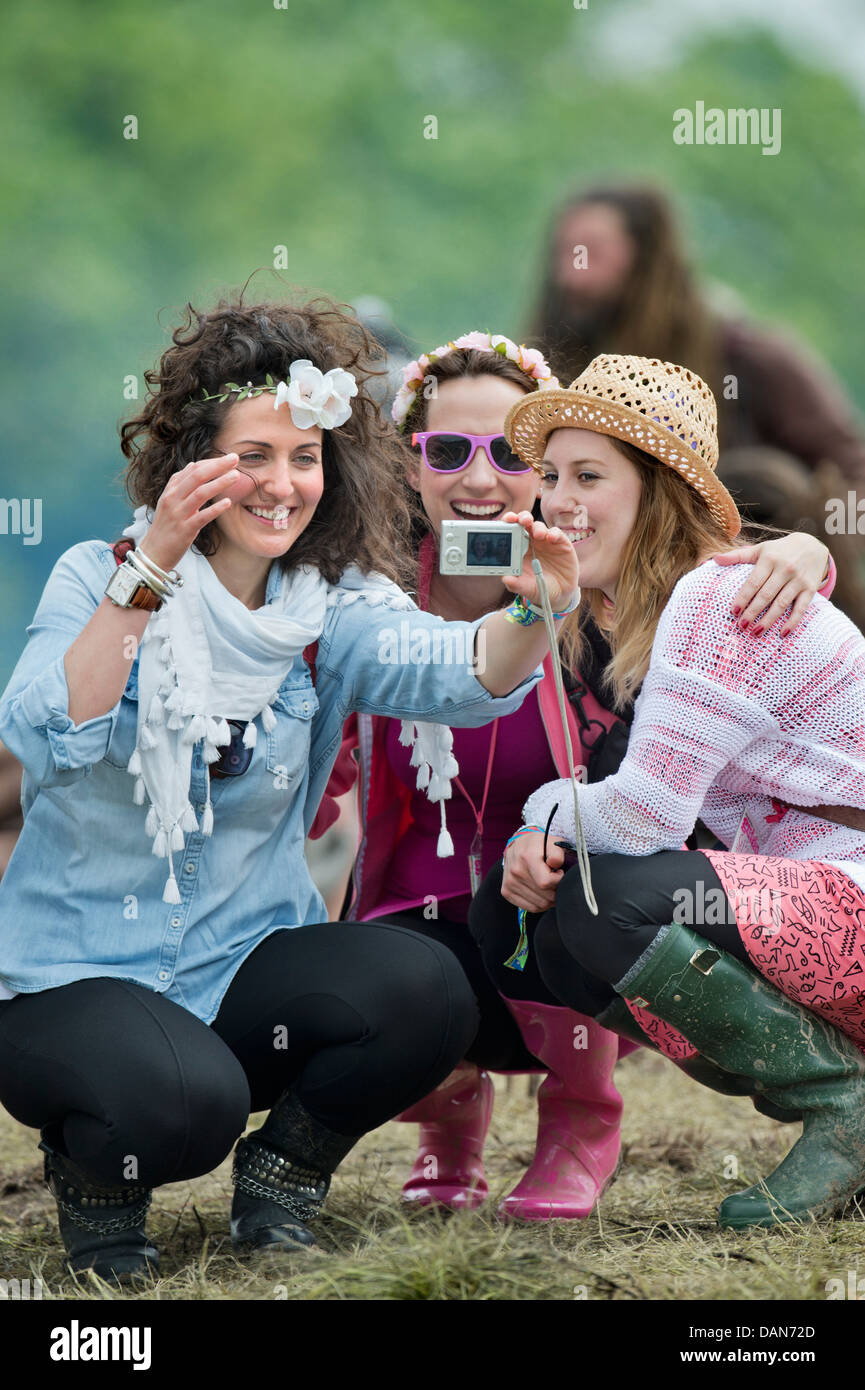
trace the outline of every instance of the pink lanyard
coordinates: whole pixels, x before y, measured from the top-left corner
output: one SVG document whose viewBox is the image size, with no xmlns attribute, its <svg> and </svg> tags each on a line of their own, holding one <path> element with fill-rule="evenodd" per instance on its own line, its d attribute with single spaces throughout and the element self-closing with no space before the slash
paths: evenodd
<svg viewBox="0 0 865 1390">
<path fill-rule="evenodd" d="M 491 775 L 497 740 L 499 718 L 495 719 L 493 726 L 480 811 L 476 807 L 473 800 L 459 778 L 454 778 L 454 783 L 468 802 L 476 821 L 476 832 L 471 845 L 468 858 L 472 897 L 476 894 L 481 883 L 482 871 L 482 844 L 483 822 L 491 779 Z"/>
</svg>

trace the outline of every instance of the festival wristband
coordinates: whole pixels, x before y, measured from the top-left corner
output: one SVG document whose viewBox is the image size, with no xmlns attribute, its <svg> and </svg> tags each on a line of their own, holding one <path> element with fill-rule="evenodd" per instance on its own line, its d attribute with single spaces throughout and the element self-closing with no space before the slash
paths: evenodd
<svg viewBox="0 0 865 1390">
<path fill-rule="evenodd" d="M 530 625 L 544 618 L 543 610 L 528 602 L 521 594 L 504 611 L 507 620 L 520 625 Z M 561 620 L 577 609 L 581 601 L 581 591 L 577 589 L 571 605 L 561 612 L 553 612 L 553 620 Z"/>
<path fill-rule="evenodd" d="M 534 825 L 527 825 L 519 828 L 508 840 L 505 847 L 505 851 L 521 836 L 528 833 L 535 833 L 544 834 L 544 828 Z"/>
</svg>

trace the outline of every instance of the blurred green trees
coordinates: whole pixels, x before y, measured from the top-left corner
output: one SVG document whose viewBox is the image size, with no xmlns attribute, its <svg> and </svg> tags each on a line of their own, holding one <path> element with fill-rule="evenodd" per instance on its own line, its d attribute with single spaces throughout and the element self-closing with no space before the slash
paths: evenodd
<svg viewBox="0 0 865 1390">
<path fill-rule="evenodd" d="M 183 301 L 207 304 L 288 247 L 287 281 L 344 298 L 379 293 L 419 348 L 477 326 L 519 335 L 538 273 L 550 205 L 575 183 L 608 172 L 658 179 L 678 194 L 694 256 L 705 273 L 735 288 L 754 313 L 792 326 L 828 358 L 862 407 L 865 328 L 858 291 L 865 206 L 864 111 L 839 79 L 797 64 L 764 35 L 741 31 L 701 44 L 663 74 L 599 73 L 586 55 L 593 10 L 575 11 L 567 0 L 528 7 L 523 0 L 440 0 L 432 7 L 397 0 L 324 0 L 277 9 L 271 0 L 197 0 L 33 5 L 17 0 L 5 9 L 1 97 L 6 135 L 0 150 L 5 215 L 2 254 L 8 282 L 2 345 L 6 414 L 0 495 L 43 498 L 43 541 L 36 547 L 0 534 L 0 689 L 11 671 L 44 580 L 60 552 L 81 538 L 118 536 L 129 510 L 118 481 L 117 423 L 135 404 L 123 398 L 124 380 L 152 364 Z M 708 105 L 783 108 L 783 149 L 774 159 L 751 147 L 678 147 L 672 141 L 672 112 L 701 98 Z M 424 117 L 437 117 L 438 139 L 424 140 Z M 138 139 L 123 138 L 128 115 L 138 121 Z"/>
</svg>

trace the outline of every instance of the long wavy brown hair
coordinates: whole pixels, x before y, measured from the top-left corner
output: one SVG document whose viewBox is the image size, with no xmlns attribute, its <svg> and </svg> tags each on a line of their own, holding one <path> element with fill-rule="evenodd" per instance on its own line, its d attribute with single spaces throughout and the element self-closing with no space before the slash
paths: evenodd
<svg viewBox="0 0 865 1390">
<path fill-rule="evenodd" d="M 273 302 L 243 303 L 241 294 L 221 300 L 211 311 L 200 311 L 187 303 L 182 323 L 172 333 L 172 344 L 145 378 L 150 390 L 141 411 L 121 426 L 121 447 L 128 464 L 122 477 L 133 504 L 155 507 L 170 477 L 189 461 L 207 458 L 232 403 L 202 399 L 218 393 L 227 382 L 265 384 L 266 376 L 287 380 L 292 361 L 307 358 L 324 373 L 334 366 L 353 372 L 359 386 L 349 421 L 335 430 L 322 430 L 323 495 L 308 526 L 278 563 L 286 571 L 305 563 L 316 565 L 328 583 L 335 583 L 348 564 L 383 574 L 405 587 L 417 573 L 410 549 L 412 502 L 401 484 L 409 451 L 389 421 L 383 419 L 366 384 L 381 373 L 370 364 L 382 355 L 379 345 L 349 309 L 324 296 L 296 304 Z M 213 521 L 201 529 L 194 545 L 204 555 L 214 554 L 221 538 Z"/>
<path fill-rule="evenodd" d="M 658 622 L 677 582 L 712 554 L 734 549 L 750 540 L 763 539 L 756 531 L 731 539 L 709 511 L 699 494 L 676 472 L 626 441 L 610 440 L 638 470 L 642 489 L 636 520 L 625 547 L 617 588 L 614 616 L 609 615 L 600 590 L 584 589 L 580 607 L 564 623 L 560 638 L 563 660 L 570 670 L 578 673 L 584 644 L 581 628 L 590 614 L 610 645 L 612 656 L 602 675 L 616 711 L 622 711 L 633 699 L 646 674 Z"/>
<path fill-rule="evenodd" d="M 600 184 L 573 193 L 556 209 L 550 223 L 539 295 L 530 317 L 527 340 L 546 353 L 553 369 L 565 384 L 573 381 L 598 352 L 634 354 L 683 364 L 694 371 L 718 393 L 721 388 L 717 322 L 698 288 L 681 243 L 675 211 L 668 197 L 657 187 L 626 184 Z M 555 248 L 558 229 L 565 216 L 592 203 L 611 207 L 619 216 L 635 248 L 634 264 L 610 319 L 605 325 L 602 341 L 585 342 L 574 338 L 568 324 L 566 303 L 556 283 Z"/>
</svg>

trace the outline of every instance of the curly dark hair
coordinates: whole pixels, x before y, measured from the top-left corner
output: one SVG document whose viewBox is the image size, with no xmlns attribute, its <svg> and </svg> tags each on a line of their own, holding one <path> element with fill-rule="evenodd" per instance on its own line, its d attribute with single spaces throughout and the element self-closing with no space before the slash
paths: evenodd
<svg viewBox="0 0 865 1390">
<path fill-rule="evenodd" d="M 365 383 L 381 374 L 372 364 L 383 356 L 380 346 L 349 309 L 324 296 L 298 304 L 271 302 L 243 305 L 241 294 L 221 300 L 214 309 L 202 313 L 187 302 L 184 320 L 172 333 L 172 343 L 153 370 L 144 374 L 150 391 L 141 411 L 121 426 L 121 447 L 128 464 L 122 476 L 132 503 L 154 508 L 170 477 L 189 461 L 207 458 L 232 403 L 205 399 L 229 382 L 265 384 L 266 375 L 287 380 L 292 360 L 308 359 L 323 372 L 337 366 L 353 372 L 358 384 L 350 419 L 336 430 L 322 430 L 323 496 L 309 525 L 279 562 L 285 571 L 304 563 L 316 565 L 326 580 L 333 584 L 350 563 L 367 572 L 375 570 L 404 586 L 413 583 L 417 566 L 411 555 L 412 504 L 402 483 L 409 448 L 379 411 Z M 220 539 L 213 521 L 201 529 L 194 545 L 203 555 L 214 554 Z"/>
</svg>

